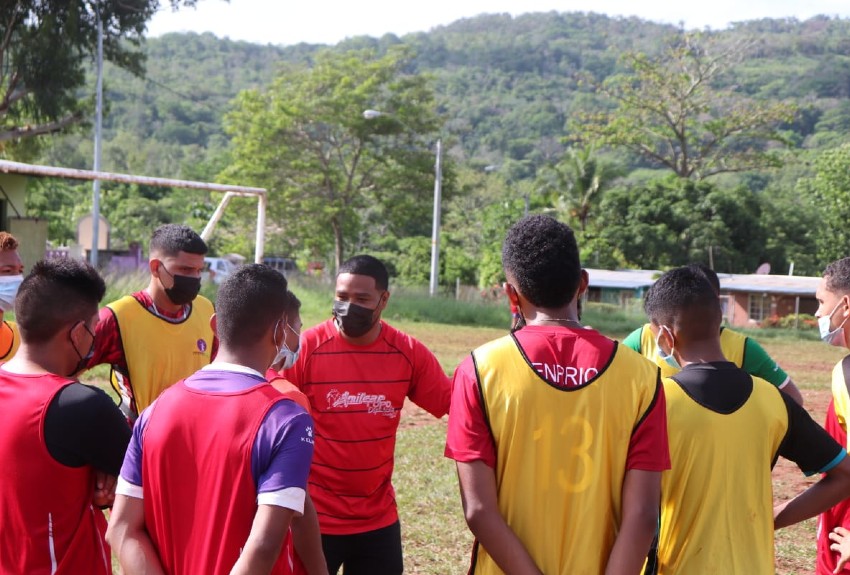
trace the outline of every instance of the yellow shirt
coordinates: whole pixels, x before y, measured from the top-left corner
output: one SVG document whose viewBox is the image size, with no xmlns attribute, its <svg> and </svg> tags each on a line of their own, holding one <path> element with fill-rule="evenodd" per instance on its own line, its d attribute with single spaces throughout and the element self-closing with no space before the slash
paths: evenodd
<svg viewBox="0 0 850 575">
<path fill-rule="evenodd" d="M 740 407 L 731 413 L 720 413 L 698 403 L 673 379 L 663 379 L 667 403 L 668 431 L 672 468 L 662 473 L 662 503 L 658 550 L 659 574 L 730 574 L 765 575 L 774 573 L 773 504 L 771 469 L 788 428 L 788 412 L 780 393 L 769 382 L 753 377 L 752 391 Z"/>
<path fill-rule="evenodd" d="M 118 325 L 128 372 L 127 377 L 135 406 L 135 414 L 141 413 L 166 388 L 210 363 L 214 335 L 209 321 L 214 311 L 212 303 L 200 295 L 193 302 L 188 316 L 180 322 L 171 322 L 156 315 L 131 296 L 126 296 L 106 306 L 113 311 Z M 123 374 L 113 368 L 111 376 L 113 386 L 118 390 L 125 385 Z"/>
<path fill-rule="evenodd" d="M 527 361 L 512 338 L 507 336 L 484 345 L 473 352 L 483 402 L 496 448 L 496 475 L 499 511 L 544 574 L 551 575 L 599 574 L 604 570 L 621 521 L 623 484 L 630 441 L 633 432 L 653 404 L 660 387 L 657 368 L 630 350 L 618 345 L 608 366 L 583 387 L 571 389 L 556 388 L 544 380 Z M 494 575 L 502 573 L 485 549 L 479 546 L 475 569 L 476 575 Z"/>
</svg>

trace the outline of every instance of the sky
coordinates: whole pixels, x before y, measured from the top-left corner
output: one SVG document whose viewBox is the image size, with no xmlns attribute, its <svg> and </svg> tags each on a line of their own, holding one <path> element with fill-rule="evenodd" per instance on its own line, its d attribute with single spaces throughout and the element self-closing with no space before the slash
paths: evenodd
<svg viewBox="0 0 850 575">
<path fill-rule="evenodd" d="M 390 32 L 400 36 L 412 32 L 425 31 L 461 19 L 485 13 L 506 13 L 591 11 L 616 16 L 637 16 L 647 20 L 676 24 L 683 22 L 687 28 L 726 28 L 729 23 L 768 17 L 773 18 L 794 17 L 801 20 L 820 14 L 850 17 L 850 3 L 846 0 L 717 0 L 708 1 L 678 0 L 430 0 L 409 2 L 380 0 L 231 0 L 198 0 L 197 8 L 182 8 L 176 13 L 165 7 L 148 24 L 148 36 L 181 31 L 212 32 L 217 36 L 263 44 L 293 45 L 300 42 L 334 44 L 348 37 L 363 35 L 378 37 Z M 169 6 L 168 0 L 162 0 L 161 4 Z"/>
</svg>

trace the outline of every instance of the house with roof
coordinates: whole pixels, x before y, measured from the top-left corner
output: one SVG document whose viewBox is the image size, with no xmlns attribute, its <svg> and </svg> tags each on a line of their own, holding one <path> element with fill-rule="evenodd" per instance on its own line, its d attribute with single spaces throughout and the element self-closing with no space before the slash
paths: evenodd
<svg viewBox="0 0 850 575">
<path fill-rule="evenodd" d="M 761 274 L 727 274 L 719 273 L 721 291 L 720 296 L 724 320 L 727 325 L 742 327 L 757 327 L 767 319 L 784 317 L 791 314 L 814 314 L 818 306 L 815 295 L 820 278 L 816 277 Z M 589 276 L 589 287 L 585 301 L 614 304 L 626 309 L 635 308 L 648 289 L 663 272 L 656 270 L 613 270 L 587 269 Z"/>
<path fill-rule="evenodd" d="M 805 314 L 814 315 L 818 306 L 815 294 L 820 278 L 816 277 L 761 274 L 718 274 L 721 287 L 721 304 L 726 322 L 732 326 L 753 327 L 770 318 L 781 318 L 791 314 Z"/>
</svg>

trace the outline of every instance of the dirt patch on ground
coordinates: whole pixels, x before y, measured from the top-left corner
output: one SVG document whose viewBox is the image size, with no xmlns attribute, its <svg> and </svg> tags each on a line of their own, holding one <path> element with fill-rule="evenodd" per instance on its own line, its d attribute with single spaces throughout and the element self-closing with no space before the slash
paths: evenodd
<svg viewBox="0 0 850 575">
<path fill-rule="evenodd" d="M 433 425 L 438 424 L 440 420 L 407 399 L 405 402 L 401 412 L 401 418 L 399 428 L 402 429 L 417 427 L 425 425 Z"/>
</svg>

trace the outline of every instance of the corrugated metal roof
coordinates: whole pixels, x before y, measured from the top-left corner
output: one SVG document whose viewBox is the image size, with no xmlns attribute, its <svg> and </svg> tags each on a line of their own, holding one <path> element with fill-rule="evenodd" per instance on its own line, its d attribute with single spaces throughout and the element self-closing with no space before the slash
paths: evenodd
<svg viewBox="0 0 850 575">
<path fill-rule="evenodd" d="M 721 285 L 721 291 L 726 292 L 767 293 L 775 294 L 809 296 L 813 297 L 820 279 L 818 277 L 759 274 L 718 274 Z M 656 270 L 605 270 L 588 268 L 590 287 L 617 289 L 637 289 L 651 286 L 654 282 L 663 272 Z"/>
<path fill-rule="evenodd" d="M 760 293 L 807 296 L 814 297 L 816 290 L 821 278 L 817 277 L 778 275 L 760 274 L 718 274 L 721 286 L 721 291 Z"/>
<path fill-rule="evenodd" d="M 663 272 L 656 270 L 614 270 L 588 269 L 590 287 L 622 289 L 634 289 L 651 286 L 655 281 Z"/>
</svg>

